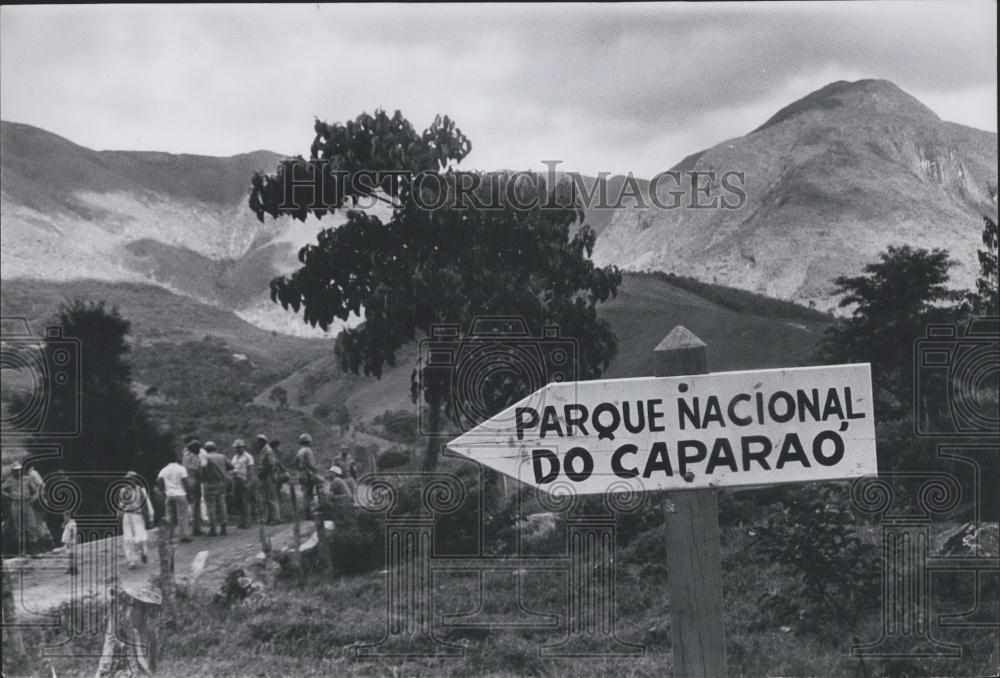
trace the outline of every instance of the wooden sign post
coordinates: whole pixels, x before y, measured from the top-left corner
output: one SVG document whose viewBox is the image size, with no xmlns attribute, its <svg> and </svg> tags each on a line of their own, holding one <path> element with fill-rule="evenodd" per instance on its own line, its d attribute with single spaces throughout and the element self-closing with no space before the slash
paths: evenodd
<svg viewBox="0 0 1000 678">
<path fill-rule="evenodd" d="M 716 487 L 670 493 L 665 520 L 667 535 L 666 554 L 670 592 L 673 674 L 675 678 L 723 678 L 727 675 L 717 494 Z M 683 326 L 678 326 L 656 347 L 657 363 L 656 376 L 667 377 L 707 373 L 707 346 Z"/>
<path fill-rule="evenodd" d="M 656 347 L 656 374 L 649 377 L 573 382 L 552 382 L 448 443 L 450 449 L 527 484 L 554 493 L 591 494 L 666 491 L 669 502 L 665 517 L 675 678 L 725 678 L 726 658 L 717 498 L 718 488 L 849 479 L 877 475 L 870 364 L 860 364 L 708 373 L 706 344 L 679 325 Z"/>
</svg>

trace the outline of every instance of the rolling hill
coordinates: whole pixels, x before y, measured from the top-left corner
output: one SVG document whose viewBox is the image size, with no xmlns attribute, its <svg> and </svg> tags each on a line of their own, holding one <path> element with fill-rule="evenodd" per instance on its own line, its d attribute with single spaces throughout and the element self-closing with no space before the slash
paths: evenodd
<svg viewBox="0 0 1000 678">
<path fill-rule="evenodd" d="M 786 106 L 752 132 L 687 157 L 673 169 L 744 173 L 747 202 L 741 209 L 657 209 L 654 205 L 586 210 L 586 221 L 599 233 L 594 256 L 599 264 L 613 263 L 632 271 L 665 271 L 826 308 L 835 305 L 830 282 L 838 275 L 856 273 L 890 243 L 949 248 L 959 264 L 952 272 L 957 286 L 971 285 L 982 217 L 997 212 L 997 135 L 942 121 L 922 104 L 888 81 L 836 82 Z M 302 223 L 289 219 L 259 223 L 245 205 L 250 176 L 256 171 L 271 171 L 281 155 L 261 150 L 224 158 L 149 152 L 95 151 L 28 124 L 0 122 L 0 219 L 0 273 L 4 281 L 20 278 L 59 281 L 86 279 L 151 284 L 228 311 L 261 328 L 305 336 L 321 335 L 267 300 L 269 279 L 297 267 L 297 250 L 322 228 L 336 226 L 344 217 Z M 598 181 L 605 183 L 613 204 L 625 178 L 583 178 L 588 190 Z M 384 219 L 389 211 L 381 203 L 371 210 Z M 676 188 L 668 182 L 660 185 L 660 193 Z M 646 192 L 649 182 L 639 179 L 639 189 Z"/>
<path fill-rule="evenodd" d="M 225 158 L 148 152 L 95 151 L 33 126 L 3 121 L 0 125 L 0 190 L 0 217 L 5 225 L 0 233 L 0 259 L 4 281 L 20 278 L 50 281 L 97 279 L 112 282 L 148 283 L 230 311 L 259 327 L 305 336 L 321 336 L 320 332 L 294 321 L 267 300 L 269 280 L 295 266 L 298 247 L 314 238 L 318 225 L 286 221 L 259 223 L 245 205 L 250 178 L 255 171 L 271 171 L 282 156 L 264 150 Z"/>
<path fill-rule="evenodd" d="M 18 279 L 4 283 L 0 300 L 5 318 L 24 317 L 37 335 L 49 323 L 60 303 L 68 299 L 104 300 L 131 322 L 131 343 L 137 392 L 145 396 L 160 420 L 177 435 L 194 429 L 215 436 L 246 436 L 262 427 L 290 440 L 303 428 L 330 439 L 329 424 L 312 418 L 316 405 L 347 404 L 353 422 L 367 422 L 388 410 L 418 411 L 410 399 L 410 375 L 418 354 L 418 344 L 407 345 L 399 354 L 396 367 L 386 369 L 381 380 L 342 372 L 334 356 L 332 339 L 309 339 L 263 330 L 224 310 L 152 285 L 94 280 L 59 282 Z M 829 317 L 796 304 L 758 298 L 748 292 L 655 274 L 626 274 L 618 296 L 599 308 L 600 315 L 610 321 L 619 339 L 619 353 L 605 374 L 609 377 L 645 376 L 653 373 L 653 348 L 675 325 L 683 324 L 708 343 L 711 370 L 719 371 L 809 364 Z M 270 394 L 277 387 L 285 390 L 288 408 L 270 415 L 260 414 L 280 407 Z"/>
<path fill-rule="evenodd" d="M 79 299 L 105 303 L 116 308 L 131 324 L 131 337 L 134 350 L 160 343 L 176 344 L 210 337 L 221 340 L 236 353 L 244 354 L 263 369 L 277 373 L 287 373 L 333 349 L 331 339 L 312 339 L 286 335 L 256 327 L 233 313 L 153 285 L 134 283 L 117 283 L 100 280 L 48 281 L 21 278 L 5 281 L 0 292 L 0 304 L 5 319 L 13 317 L 26 319 L 33 333 L 40 336 L 46 324 L 52 321 L 59 306 L 65 301 Z"/>
<path fill-rule="evenodd" d="M 830 322 L 829 316 L 788 303 L 770 307 L 746 292 L 715 286 L 697 286 L 655 275 L 627 274 L 616 298 L 599 307 L 598 314 L 610 321 L 619 339 L 619 353 L 606 372 L 607 377 L 649 376 L 654 370 L 653 349 L 675 325 L 684 325 L 708 344 L 710 369 L 717 371 L 804 365 L 809 364 L 823 331 Z M 277 383 L 288 393 L 290 405 L 308 411 L 321 402 L 345 402 L 356 420 L 369 420 L 387 410 L 412 410 L 416 407 L 410 400 L 410 375 L 418 354 L 417 344 L 404 347 L 395 366 L 386 370 L 381 380 L 342 373 L 331 354 L 321 356 Z M 257 399 L 258 404 L 269 404 L 268 393 L 262 393 Z M 708 287 L 713 294 L 699 291 L 698 287 Z"/>
</svg>

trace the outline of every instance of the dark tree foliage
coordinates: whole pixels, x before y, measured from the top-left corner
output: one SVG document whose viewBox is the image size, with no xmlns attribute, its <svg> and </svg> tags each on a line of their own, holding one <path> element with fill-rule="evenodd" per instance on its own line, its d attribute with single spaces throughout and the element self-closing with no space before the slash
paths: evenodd
<svg viewBox="0 0 1000 678">
<path fill-rule="evenodd" d="M 444 170 L 461 161 L 471 151 L 471 144 L 448 116 L 437 116 L 431 126 L 420 135 L 398 109 L 391 118 L 383 110 L 377 110 L 374 115 L 363 113 L 351 122 L 330 124 L 316 120 L 314 127 L 315 134 L 309 162 L 299 156 L 290 163 L 281 163 L 275 175 L 254 174 L 249 205 L 261 221 L 266 213 L 274 218 L 285 215 L 304 221 L 311 211 L 318 219 L 347 204 L 357 205 L 360 198 L 386 199 L 378 195 L 379 191 L 399 202 L 406 202 L 412 184 L 398 179 L 400 173 L 415 176 L 423 172 Z M 294 196 L 284 196 L 285 172 L 291 172 L 296 178 L 313 177 L 321 173 L 323 180 L 322 205 L 310 205 L 306 199 L 306 188 Z M 375 172 L 383 174 L 381 181 L 353 180 L 356 175 L 365 172 Z"/>
<path fill-rule="evenodd" d="M 141 401 L 132 391 L 132 375 L 126 338 L 130 323 L 115 310 L 103 305 L 77 300 L 60 307 L 56 325 L 61 326 L 63 337 L 79 340 L 79 351 L 70 351 L 66 371 L 80 374 L 75 388 L 51 388 L 47 407 L 46 428 L 37 435 L 36 442 L 45 445 L 59 445 L 62 453 L 60 458 L 41 461 L 37 464 L 43 474 L 59 469 L 64 470 L 74 481 L 86 486 L 81 494 L 82 510 L 98 514 L 108 509 L 104 502 L 104 488 L 108 482 L 130 470 L 135 470 L 150 481 L 169 457 L 169 439 L 150 419 Z M 49 365 L 59 364 L 63 358 L 53 355 L 67 344 L 64 339 L 47 339 L 43 348 Z M 45 431 L 70 431 L 78 420 L 79 436 L 54 439 L 47 437 Z"/>
<path fill-rule="evenodd" d="M 852 309 L 850 318 L 837 323 L 828 330 L 821 348 L 821 359 L 827 363 L 871 362 L 876 405 L 880 420 L 894 419 L 912 411 L 913 387 L 913 343 L 925 334 L 927 323 L 954 319 L 961 293 L 947 289 L 948 272 L 954 263 L 945 250 L 931 250 L 903 246 L 887 248 L 876 262 L 865 267 L 863 276 L 836 278 L 837 292 L 843 295 L 839 307 Z"/>
<path fill-rule="evenodd" d="M 364 322 L 340 334 L 335 348 L 343 369 L 380 377 L 385 365 L 393 366 L 402 345 L 428 335 L 436 323 L 454 323 L 466 332 L 477 316 L 520 316 L 536 338 L 548 324 L 558 326 L 562 335 L 578 341 L 576 372 L 582 380 L 599 377 L 617 351 L 617 341 L 608 323 L 597 317 L 596 306 L 615 294 L 622 278 L 616 267 L 598 268 L 590 261 L 595 235 L 586 225 L 571 235 L 571 227 L 584 216 L 577 205 L 533 177 L 502 176 L 489 178 L 453 168 L 471 149 L 469 141 L 446 116 L 420 135 L 398 112 L 390 118 L 380 110 L 340 126 L 317 122 L 311 160 L 282 165 L 273 177 L 254 176 L 249 205 L 260 217 L 285 215 L 304 220 L 310 211 L 318 217 L 377 191 L 353 180 L 358 172 L 438 172 L 439 182 L 412 182 L 387 178 L 379 183 L 380 197 L 394 203 L 392 217 L 385 223 L 375 216 L 351 209 L 340 228 L 321 230 L 315 242 L 300 249 L 301 269 L 271 282 L 271 299 L 302 314 L 305 322 L 325 329 L 358 313 Z M 442 431 L 442 414 L 451 414 L 452 392 L 452 372 L 418 364 L 413 381 L 413 397 L 426 401 L 430 432 Z M 323 202 L 309 204 L 297 194 L 285 204 L 283 172 L 299 172 L 294 176 L 313 177 L 332 168 L 347 174 L 338 181 L 324 175 Z M 486 380 L 477 396 L 494 412 L 524 395 L 524 383 L 505 375 Z M 466 192 L 473 197 L 457 208 L 451 198 L 479 179 L 478 188 Z M 425 464 L 431 468 L 436 464 L 437 444 L 432 434 Z M 440 197 L 446 197 L 440 209 L 426 209 Z"/>
<path fill-rule="evenodd" d="M 1000 314 L 1000 268 L 998 268 L 998 245 L 1000 245 L 1000 231 L 996 222 L 988 217 L 983 217 L 984 227 L 982 234 L 982 242 L 985 249 L 976 250 L 980 268 L 980 274 L 976 282 L 976 290 L 970 297 L 972 312 L 978 315 L 993 316 Z"/>
</svg>

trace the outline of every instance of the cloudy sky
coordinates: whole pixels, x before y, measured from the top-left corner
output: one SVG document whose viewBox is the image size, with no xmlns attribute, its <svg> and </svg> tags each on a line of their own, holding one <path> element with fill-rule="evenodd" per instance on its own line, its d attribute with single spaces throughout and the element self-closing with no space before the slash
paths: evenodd
<svg viewBox="0 0 1000 678">
<path fill-rule="evenodd" d="M 690 153 L 754 129 L 782 106 L 832 81 L 882 77 L 893 81 L 948 120 L 997 131 L 997 10 L 994 1 L 936 2 L 730 4 L 501 6 L 397 5 L 3 7 L 0 11 L 0 118 L 41 126 L 83 145 L 100 149 L 144 149 L 223 155 L 264 148 L 288 154 L 308 153 L 314 116 L 334 122 L 377 108 L 400 109 L 420 129 L 438 112 L 452 115 L 474 143 L 467 165 L 482 169 L 542 169 L 541 160 L 563 159 L 567 168 L 653 175 Z"/>
</svg>

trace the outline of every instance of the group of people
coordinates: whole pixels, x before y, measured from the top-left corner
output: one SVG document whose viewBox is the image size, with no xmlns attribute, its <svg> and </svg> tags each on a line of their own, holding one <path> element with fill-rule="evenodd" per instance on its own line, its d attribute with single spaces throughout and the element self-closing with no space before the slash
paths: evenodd
<svg viewBox="0 0 1000 678">
<path fill-rule="evenodd" d="M 59 516 L 45 509 L 43 504 L 47 486 L 40 473 L 29 460 L 23 464 L 19 460 L 13 463 L 0 486 L 3 502 L 3 536 L 5 553 L 9 551 L 37 558 L 40 553 L 47 552 L 57 543 L 61 543 L 69 556 L 68 574 L 76 574 L 75 549 L 78 539 L 77 525 L 70 509 L 65 509 Z M 49 505 L 59 505 L 60 499 L 50 497 Z"/>
<path fill-rule="evenodd" d="M 282 522 L 282 506 L 283 486 L 288 485 L 288 495 L 296 509 L 300 502 L 305 515 L 309 517 L 326 501 L 354 501 L 357 469 L 345 442 L 325 476 L 320 470 L 310 434 L 304 433 L 298 437 L 299 448 L 291 464 L 296 476 L 295 482 L 276 451 L 281 442 L 259 433 L 249 449 L 243 439 L 234 440 L 230 457 L 220 453 L 213 441 L 203 443 L 196 436 L 186 436 L 181 457 L 162 468 L 157 477 L 157 487 L 162 496 L 164 520 L 175 529 L 180 542 L 189 542 L 193 536 L 204 535 L 206 526 L 208 536 L 225 535 L 228 526 L 227 489 L 231 491 L 234 506 L 240 517 L 239 528 L 249 528 L 253 514 L 268 526 Z"/>
<path fill-rule="evenodd" d="M 308 432 L 298 436 L 299 448 L 291 462 L 291 474 L 278 453 L 280 441 L 257 434 L 249 448 L 242 439 L 234 440 L 229 455 L 223 454 L 212 440 L 203 443 L 194 435 L 186 436 L 182 452 L 158 472 L 155 485 L 150 492 L 138 473 L 130 470 L 115 487 L 111 505 L 120 517 L 125 558 L 130 569 L 148 562 L 147 531 L 160 513 L 164 525 L 182 542 L 190 542 L 194 536 L 225 535 L 229 526 L 229 506 L 239 515 L 239 528 L 249 528 L 253 519 L 271 526 L 282 522 L 282 498 L 287 497 L 294 510 L 301 510 L 308 519 L 335 507 L 354 506 L 357 468 L 345 441 L 329 469 L 322 472 Z M 73 558 L 78 537 L 76 523 L 70 510 L 60 516 L 49 516 L 41 504 L 46 485 L 37 470 L 15 461 L 2 483 L 4 526 L 4 540 L 16 539 L 19 552 L 32 555 L 50 549 L 53 541 L 61 541 L 70 555 L 69 573 L 77 573 Z"/>
<path fill-rule="evenodd" d="M 46 515 L 42 505 L 42 494 L 44 490 L 43 478 L 33 466 L 27 468 L 19 461 L 15 461 L 0 486 L 2 496 L 4 521 L 3 538 L 6 543 L 16 547 L 22 553 L 33 555 L 49 549 L 53 540 L 46 522 Z"/>
</svg>

